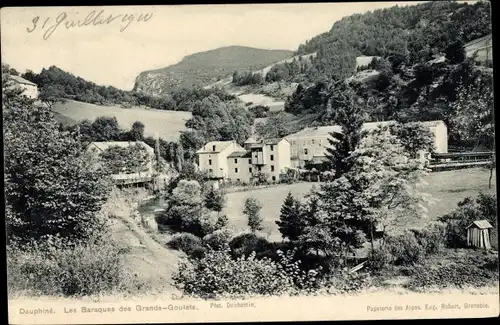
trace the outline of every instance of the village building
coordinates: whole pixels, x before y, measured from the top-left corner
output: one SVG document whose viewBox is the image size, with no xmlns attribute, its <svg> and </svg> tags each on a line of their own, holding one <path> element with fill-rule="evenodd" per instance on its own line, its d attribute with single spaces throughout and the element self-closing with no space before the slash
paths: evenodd
<svg viewBox="0 0 500 325">
<path fill-rule="evenodd" d="M 36 84 L 19 76 L 11 75 L 10 78 L 13 82 L 14 83 L 14 87 L 17 87 L 23 89 L 23 94 L 29 98 L 34 99 L 38 98 L 38 88 Z"/>
<path fill-rule="evenodd" d="M 211 178 L 223 180 L 228 178 L 229 169 L 228 166 L 228 157 L 232 152 L 243 151 L 245 149 L 232 139 L 231 141 L 213 141 L 206 144 L 196 152 L 198 159 L 198 167 L 200 171 L 208 172 Z"/>
<path fill-rule="evenodd" d="M 336 133 L 341 134 L 341 127 L 336 125 L 327 126 L 309 127 L 285 137 L 291 143 L 291 155 L 292 167 L 297 168 L 303 168 L 306 162 L 310 162 L 314 164 L 320 163 L 326 160 L 327 148 L 331 147 L 329 141 L 331 138 L 331 133 Z M 428 128 L 433 135 L 434 139 L 435 152 L 444 153 L 448 153 L 448 140 L 447 127 L 443 121 L 430 121 L 421 123 Z M 363 124 L 363 129 L 368 131 L 373 130 L 380 126 L 388 126 L 396 121 L 385 121 L 383 122 L 371 122 Z M 427 155 L 422 152 L 419 156 L 423 159 Z"/>
<path fill-rule="evenodd" d="M 215 178 L 248 184 L 262 177 L 269 182 L 278 182 L 282 174 L 286 173 L 291 166 L 290 155 L 290 144 L 285 138 L 267 139 L 257 140 L 250 138 L 245 142 L 243 147 L 232 141 L 217 141 L 207 143 L 204 147 L 197 151 L 198 157 L 198 165 L 200 170 L 209 172 Z"/>
<path fill-rule="evenodd" d="M 145 183 L 151 182 L 153 180 L 155 155 L 154 149 L 142 141 L 108 141 L 106 142 L 91 142 L 87 148 L 87 152 L 93 155 L 94 158 L 99 159 L 100 155 L 108 149 L 114 147 L 127 148 L 135 145 L 140 146 L 145 149 L 148 155 L 147 160 L 144 166 L 141 170 L 134 173 L 118 173 L 111 175 L 117 185 Z"/>
</svg>

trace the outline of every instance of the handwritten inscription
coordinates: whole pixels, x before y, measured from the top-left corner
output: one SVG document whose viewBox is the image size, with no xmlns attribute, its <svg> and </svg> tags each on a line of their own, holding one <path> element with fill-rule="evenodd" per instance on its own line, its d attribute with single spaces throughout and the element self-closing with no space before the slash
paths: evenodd
<svg viewBox="0 0 500 325">
<path fill-rule="evenodd" d="M 108 25 L 113 23 L 121 25 L 119 31 L 123 32 L 134 22 L 148 22 L 153 17 L 153 13 L 142 13 L 137 15 L 131 14 L 105 14 L 103 9 L 99 11 L 93 10 L 86 15 L 84 19 L 73 19 L 65 12 L 60 13 L 57 17 L 47 17 L 44 19 L 39 16 L 34 17 L 31 22 L 31 26 L 27 27 L 26 29 L 28 33 L 32 33 L 37 30 L 41 30 L 43 33 L 42 37 L 45 40 L 49 39 L 61 26 L 66 29 L 77 28 L 88 26 Z"/>
</svg>

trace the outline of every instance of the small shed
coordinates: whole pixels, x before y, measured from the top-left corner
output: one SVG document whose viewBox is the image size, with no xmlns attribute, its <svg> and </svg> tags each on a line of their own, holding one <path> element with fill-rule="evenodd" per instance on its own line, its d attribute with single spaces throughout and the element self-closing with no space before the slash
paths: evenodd
<svg viewBox="0 0 500 325">
<path fill-rule="evenodd" d="M 480 221 L 475 221 L 469 225 L 466 229 L 467 229 L 467 246 L 469 246 L 486 249 L 491 249 L 490 234 L 490 230 L 494 227 L 486 220 L 478 220 Z"/>
</svg>

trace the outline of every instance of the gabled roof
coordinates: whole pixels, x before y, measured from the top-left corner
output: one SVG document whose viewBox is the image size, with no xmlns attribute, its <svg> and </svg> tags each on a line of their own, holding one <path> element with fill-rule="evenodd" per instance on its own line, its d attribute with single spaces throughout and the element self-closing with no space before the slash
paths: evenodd
<svg viewBox="0 0 500 325">
<path fill-rule="evenodd" d="M 132 145 L 139 145 L 145 148 L 148 152 L 153 153 L 154 153 L 154 149 L 142 141 L 108 141 L 106 142 L 93 142 L 88 146 L 94 146 L 101 150 L 102 151 L 104 151 L 109 148 L 112 147 L 118 146 L 119 147 L 124 148 L 128 147 Z"/>
<path fill-rule="evenodd" d="M 246 144 L 257 143 L 258 141 L 252 137 L 250 137 L 243 143 Z"/>
<path fill-rule="evenodd" d="M 468 229 L 473 226 L 474 226 L 480 229 L 486 229 L 493 228 L 493 226 L 486 220 L 478 220 L 480 221 L 475 221 L 469 225 L 466 229 Z"/>
<path fill-rule="evenodd" d="M 238 158 L 251 157 L 251 152 L 247 151 L 235 151 L 228 155 L 228 158 Z"/>
<path fill-rule="evenodd" d="M 28 80 L 21 77 L 20 76 L 10 75 L 10 78 L 16 82 L 21 84 L 25 84 L 34 86 L 38 86 L 36 84 Z"/>
<path fill-rule="evenodd" d="M 218 153 L 225 149 L 233 143 L 235 142 L 233 141 L 211 141 L 206 144 L 196 152 L 197 154 L 204 153 Z M 213 150 L 214 145 L 215 146 L 215 150 Z"/>
</svg>

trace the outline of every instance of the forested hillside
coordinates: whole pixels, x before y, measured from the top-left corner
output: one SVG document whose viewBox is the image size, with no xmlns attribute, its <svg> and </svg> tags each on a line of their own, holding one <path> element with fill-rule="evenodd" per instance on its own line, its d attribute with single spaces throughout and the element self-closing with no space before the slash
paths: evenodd
<svg viewBox="0 0 500 325">
<path fill-rule="evenodd" d="M 52 66 L 47 69 L 43 68 L 39 75 L 29 70 L 21 76 L 37 84 L 40 92 L 40 100 L 50 103 L 63 99 L 69 99 L 92 104 L 103 105 L 116 105 L 124 107 L 137 106 L 145 106 L 150 108 L 166 110 L 191 111 L 195 102 L 211 95 L 214 94 L 223 99 L 234 99 L 235 97 L 230 95 L 218 88 L 204 89 L 200 87 L 180 88 L 173 90 L 167 95 L 161 97 L 157 96 L 151 96 L 146 94 L 133 91 L 126 91 L 110 86 L 102 86 L 73 75 L 55 66 Z"/>
<path fill-rule="evenodd" d="M 134 90 L 152 95 L 159 95 L 169 92 L 174 88 L 182 87 L 203 86 L 213 83 L 229 75 L 234 71 L 242 72 L 250 69 L 257 70 L 292 56 L 293 51 L 283 50 L 267 50 L 241 46 L 229 46 L 208 51 L 197 53 L 187 56 L 180 63 L 156 70 L 142 72 L 136 79 Z"/>
<path fill-rule="evenodd" d="M 471 134 L 465 134 L 461 123 L 466 115 L 470 119 L 475 114 L 486 114 L 488 124 L 492 122 L 493 102 L 491 94 L 493 88 L 491 61 L 475 60 L 474 54 L 464 47 L 466 43 L 491 33 L 489 4 L 482 2 L 471 5 L 448 2 L 433 2 L 415 6 L 402 8 L 396 7 L 348 17 L 334 24 L 331 31 L 314 38 L 298 48 L 299 54 L 317 50 L 317 55 L 312 61 L 312 65 L 296 90 L 287 100 L 285 107 L 286 112 L 301 116 L 315 114 L 317 124 L 328 124 L 335 109 L 332 97 L 341 96 L 338 80 L 347 80 L 364 103 L 365 120 L 370 121 L 392 120 L 413 121 L 443 120 L 448 125 L 450 146 L 473 148 L 479 142 L 488 147 L 492 146 L 491 139 L 478 139 Z M 346 56 L 346 49 L 350 49 L 349 61 L 354 72 L 356 55 L 374 56 L 373 60 L 366 66 L 358 66 L 355 72 L 348 74 L 345 69 L 345 60 L 333 55 L 338 49 Z M 468 109 L 458 109 L 465 105 Z"/>
<path fill-rule="evenodd" d="M 386 57 L 407 56 L 410 64 L 428 61 L 436 54 L 444 51 L 449 43 L 455 41 L 468 42 L 491 33 L 490 14 L 489 2 L 483 1 L 474 4 L 460 3 L 449 1 L 434 1 L 412 6 L 401 7 L 397 6 L 386 9 L 382 9 L 363 14 L 357 14 L 346 17 L 334 24 L 330 31 L 317 36 L 299 46 L 297 54 L 318 53 L 312 61 L 312 65 L 306 74 L 310 81 L 325 77 L 348 77 L 355 70 L 355 58 L 361 55 Z"/>
</svg>

